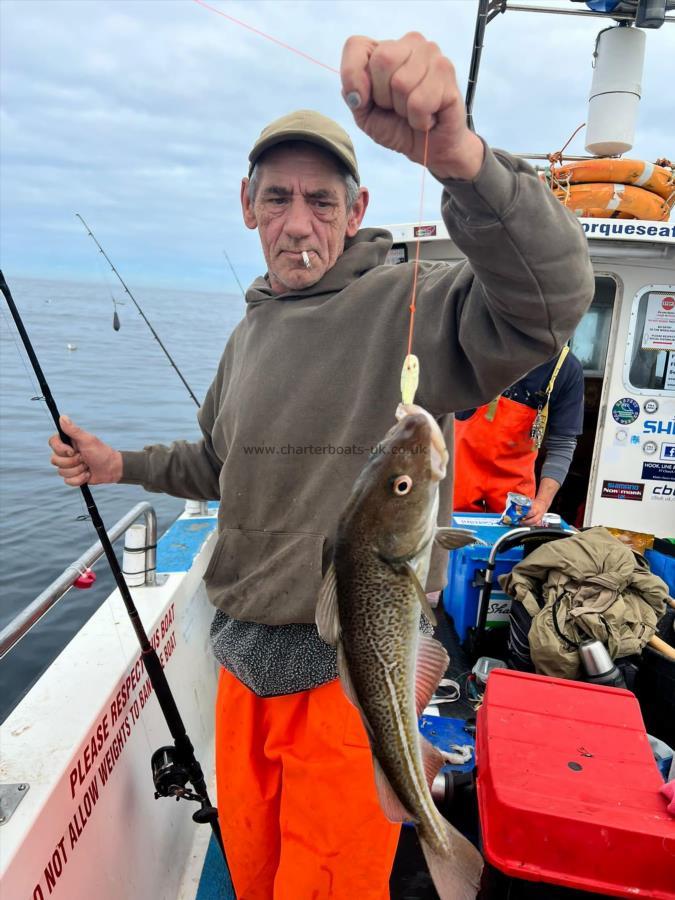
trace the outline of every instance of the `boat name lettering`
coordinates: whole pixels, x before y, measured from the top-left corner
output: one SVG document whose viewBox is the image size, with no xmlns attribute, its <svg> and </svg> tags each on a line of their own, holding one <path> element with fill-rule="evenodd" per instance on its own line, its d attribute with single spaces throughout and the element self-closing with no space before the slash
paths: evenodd
<svg viewBox="0 0 675 900">
<path fill-rule="evenodd" d="M 613 235 L 627 235 L 646 236 L 675 237 L 675 225 L 645 225 L 625 224 L 621 222 L 615 222 L 611 223 L 605 222 L 589 222 L 583 221 L 582 227 L 585 234 L 600 234 L 606 237 Z"/>
</svg>

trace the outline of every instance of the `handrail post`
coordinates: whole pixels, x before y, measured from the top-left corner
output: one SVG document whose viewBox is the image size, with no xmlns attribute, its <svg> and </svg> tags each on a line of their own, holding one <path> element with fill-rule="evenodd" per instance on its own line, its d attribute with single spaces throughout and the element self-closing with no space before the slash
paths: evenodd
<svg viewBox="0 0 675 900">
<path fill-rule="evenodd" d="M 157 537 L 157 517 L 154 507 L 149 505 L 144 511 L 144 518 L 146 530 L 146 563 L 145 584 L 153 587 L 156 583 L 156 559 Z"/>
<path fill-rule="evenodd" d="M 0 659 L 14 647 L 18 642 L 61 598 L 72 586 L 81 571 L 93 565 L 103 554 L 101 542 L 97 541 L 70 565 L 37 597 L 22 610 L 4 627 L 0 631 Z M 143 514 L 146 527 L 146 564 L 145 585 L 157 585 L 156 568 L 157 521 L 155 509 L 146 501 L 142 501 L 130 510 L 107 531 L 108 538 L 113 542 L 123 535 L 129 527 Z"/>
</svg>

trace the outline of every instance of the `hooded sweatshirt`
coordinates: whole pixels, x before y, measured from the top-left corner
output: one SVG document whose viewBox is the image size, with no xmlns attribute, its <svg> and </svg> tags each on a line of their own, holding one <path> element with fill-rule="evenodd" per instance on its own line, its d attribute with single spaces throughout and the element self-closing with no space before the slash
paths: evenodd
<svg viewBox="0 0 675 900">
<path fill-rule="evenodd" d="M 394 423 L 394 412 L 400 397 L 400 372 L 406 350 L 414 264 L 384 265 L 392 237 L 385 230 L 366 228 L 346 243 L 344 252 L 316 286 L 274 295 L 266 276 L 257 279 L 246 293 L 247 313 L 231 335 L 198 416 L 203 439 L 123 453 L 123 481 L 190 499 L 220 499 L 218 540 L 204 578 L 211 603 L 235 620 L 269 626 L 312 623 L 323 573 L 330 562 L 337 520 L 372 449 Z M 487 402 L 528 371 L 558 353 L 592 300 L 593 280 L 585 239 L 578 222 L 544 187 L 531 166 L 500 151 L 486 149 L 484 164 L 474 181 L 443 181 L 442 215 L 451 236 L 468 261 L 462 264 L 420 261 L 413 351 L 420 359 L 421 376 L 416 401 L 438 417 Z M 435 591 L 444 585 L 447 555 L 435 552 L 426 589 Z M 439 522 L 446 524 L 450 513 L 452 478 L 442 482 Z M 452 421 L 447 419 L 445 430 L 450 437 Z"/>
</svg>

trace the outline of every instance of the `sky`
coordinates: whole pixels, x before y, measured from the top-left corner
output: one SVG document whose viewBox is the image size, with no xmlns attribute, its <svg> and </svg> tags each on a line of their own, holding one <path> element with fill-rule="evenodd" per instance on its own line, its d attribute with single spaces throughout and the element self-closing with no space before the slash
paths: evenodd
<svg viewBox="0 0 675 900">
<path fill-rule="evenodd" d="M 12 276 L 102 280 L 100 255 L 74 214 L 82 214 L 129 285 L 238 292 L 223 252 L 224 248 L 245 285 L 265 270 L 257 236 L 243 226 L 239 201 L 240 180 L 247 170 L 247 154 L 261 129 L 275 118 L 297 108 L 315 108 L 339 121 L 354 138 L 363 183 L 370 188 L 371 202 L 364 225 L 374 226 L 418 220 L 421 167 L 375 144 L 357 129 L 340 94 L 338 76 L 231 22 L 191 0 L 0 0 L 0 263 L 10 284 Z M 498 16 L 487 28 L 474 112 L 477 131 L 492 145 L 516 152 L 547 153 L 559 149 L 586 116 L 595 35 L 612 21 L 514 12 Z M 345 39 L 354 33 L 387 40 L 415 30 L 436 41 L 455 66 L 460 86 L 466 87 L 477 4 L 474 0 L 246 0 L 208 0 L 218 8 L 336 68 Z M 675 25 L 647 32 L 647 52 L 635 147 L 630 157 L 652 160 L 674 155 L 675 96 L 670 88 L 675 47 Z M 426 189 L 425 219 L 439 219 L 440 189 L 431 183 Z M 582 130 L 568 151 L 584 153 Z M 539 0 L 539 5 L 571 7 L 567 0 Z"/>
</svg>

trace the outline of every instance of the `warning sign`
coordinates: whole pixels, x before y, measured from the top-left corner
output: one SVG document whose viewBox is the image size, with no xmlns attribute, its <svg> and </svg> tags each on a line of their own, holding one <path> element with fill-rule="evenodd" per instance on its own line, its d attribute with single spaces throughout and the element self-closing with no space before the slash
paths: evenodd
<svg viewBox="0 0 675 900">
<path fill-rule="evenodd" d="M 654 292 L 649 295 L 642 341 L 642 349 L 653 350 L 675 350 L 675 295 Z"/>
</svg>

